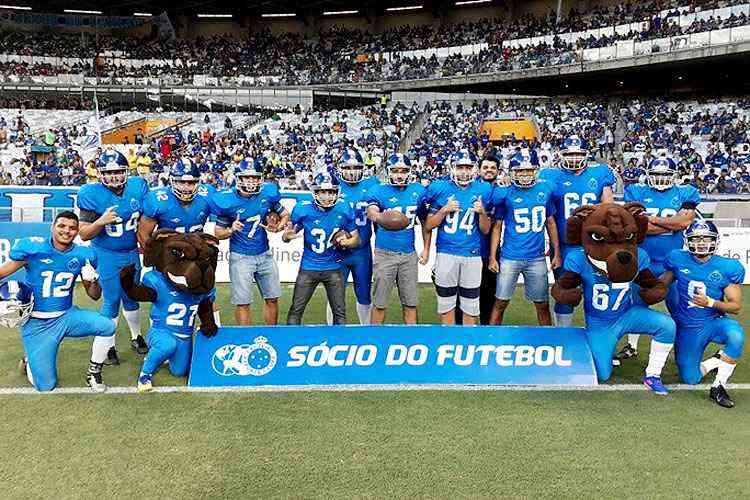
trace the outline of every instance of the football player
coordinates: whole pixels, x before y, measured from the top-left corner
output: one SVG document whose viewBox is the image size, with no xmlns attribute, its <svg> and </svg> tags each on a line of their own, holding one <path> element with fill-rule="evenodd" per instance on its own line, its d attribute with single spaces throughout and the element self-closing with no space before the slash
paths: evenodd
<svg viewBox="0 0 750 500">
<path fill-rule="evenodd" d="M 667 257 L 664 264 L 665 272 L 661 278 L 666 285 L 674 284 L 672 288 L 676 289 L 676 299 L 672 313 L 677 325 L 675 348 L 675 359 L 682 380 L 689 384 L 697 384 L 710 372 L 716 370 L 716 376 L 709 393 L 710 398 L 722 407 L 731 408 L 734 404 L 725 387 L 742 353 L 744 345 L 744 332 L 737 320 L 728 316 L 739 314 L 742 302 L 741 289 L 745 275 L 744 266 L 737 260 L 716 255 L 720 235 L 715 225 L 711 221 L 696 220 L 685 231 L 687 250 L 675 249 Z M 724 348 L 711 357 L 701 361 L 705 349 L 711 342 L 722 344 Z"/>
<path fill-rule="evenodd" d="M 275 325 L 278 321 L 278 299 L 281 294 L 279 271 L 268 242 L 267 231 L 278 232 L 285 226 L 289 216 L 288 211 L 281 205 L 279 190 L 277 184 L 264 182 L 264 169 L 258 158 L 245 158 L 236 166 L 234 174 L 236 182 L 234 189 L 218 192 L 212 199 L 212 211 L 217 217 L 215 234 L 220 240 L 230 238 L 229 266 L 231 302 L 236 306 L 235 313 L 236 324 L 246 326 L 252 324 L 251 307 L 253 297 L 251 285 L 254 280 L 264 300 L 264 320 L 267 325 Z M 278 221 L 272 217 L 266 225 L 267 216 L 273 212 L 279 215 Z"/>
<path fill-rule="evenodd" d="M 422 223 L 423 250 L 418 258 L 415 246 L 414 226 L 418 219 L 423 222 L 426 216 L 426 189 L 418 182 L 411 182 L 412 169 L 410 160 L 406 155 L 396 153 L 390 156 L 387 161 L 387 182 L 370 189 L 367 215 L 375 224 L 379 224 L 384 210 L 395 210 L 405 215 L 409 224 L 403 229 L 394 231 L 378 228 L 375 240 L 374 265 L 374 307 L 372 311 L 372 324 L 383 324 L 390 292 L 394 284 L 398 287 L 399 299 L 402 305 L 403 320 L 405 324 L 417 324 L 418 286 L 418 263 L 426 264 L 429 258 L 431 239 L 431 232 L 424 229 Z"/>
<path fill-rule="evenodd" d="M 506 188 L 498 187 L 493 194 L 494 212 L 499 215 L 493 227 L 489 256 L 489 269 L 497 273 L 497 285 L 496 298 L 490 322 L 493 326 L 502 324 L 504 313 L 515 291 L 519 274 L 523 274 L 526 299 L 534 303 L 539 325 L 548 326 L 552 325 L 548 297 L 548 271 L 545 253 L 545 228 L 549 238 L 553 256 L 551 268 L 556 269 L 561 264 L 557 229 L 553 215 L 552 196 L 555 187 L 547 181 L 538 179 L 538 168 L 529 158 L 518 154 L 509 163 L 511 186 Z M 500 264 L 496 259 L 501 233 L 503 233 Z"/>
<path fill-rule="evenodd" d="M 0 281 L 22 268 L 26 268 L 28 285 L 10 281 L 0 287 L 0 295 L 5 299 L 15 298 L 15 304 L 9 312 L 7 303 L 4 308 L 6 312 L 15 315 L 16 325 L 20 325 L 25 356 L 20 364 L 30 383 L 39 391 L 51 391 L 57 386 L 57 352 L 63 338 L 94 336 L 91 358 L 86 376 L 86 383 L 94 392 L 102 392 L 106 390 L 101 374 L 116 328 L 115 323 L 109 318 L 96 312 L 81 309 L 73 305 L 73 291 L 77 277 L 81 276 L 85 291 L 90 298 L 98 301 L 102 291 L 95 268 L 98 262 L 97 255 L 91 248 L 77 245 L 73 242 L 79 231 L 79 218 L 72 211 L 64 211 L 57 214 L 51 228 L 51 238 L 34 237 L 17 240 L 10 252 L 9 260 L 0 267 Z M 7 321 L 5 326 L 15 326 Z"/>
<path fill-rule="evenodd" d="M 554 200 L 554 215 L 558 233 L 558 239 L 560 246 L 560 262 L 564 262 L 568 253 L 575 248 L 567 244 L 565 238 L 566 222 L 576 208 L 585 205 L 593 205 L 601 203 L 610 203 L 614 201 L 613 188 L 616 182 L 614 175 L 608 166 L 603 164 L 589 166 L 589 157 L 590 153 L 586 142 L 575 135 L 565 139 L 558 153 L 558 163 L 559 169 L 545 169 L 543 178 L 555 183 Z M 572 324 L 573 307 L 556 302 L 554 308 L 556 325 L 566 327 Z M 563 268 L 558 267 L 555 272 L 556 279 Z"/>
<path fill-rule="evenodd" d="M 471 151 L 463 149 L 455 153 L 451 159 L 450 180 L 435 181 L 429 187 L 427 196 L 430 204 L 429 214 L 424 228 L 429 231 L 438 227 L 436 244 L 435 285 L 438 298 L 437 310 L 443 325 L 455 324 L 454 312 L 458 295 L 463 316 L 463 324 L 469 326 L 476 324 L 479 313 L 479 295 L 482 270 L 481 247 L 481 234 L 489 234 L 491 221 L 487 211 L 491 189 L 487 184 L 477 180 L 477 159 Z"/>
<path fill-rule="evenodd" d="M 372 307 L 371 295 L 373 268 L 373 259 L 371 245 L 372 223 L 367 214 L 369 191 L 381 183 L 375 176 L 365 177 L 365 167 L 364 162 L 359 152 L 353 149 L 347 149 L 337 161 L 337 176 L 340 182 L 340 199 L 349 204 L 350 208 L 354 213 L 360 241 L 359 245 L 346 252 L 343 262 L 344 284 L 352 274 L 357 305 L 356 309 L 359 322 L 363 325 L 370 324 L 371 311 Z M 332 314 L 329 306 L 326 311 L 330 316 L 328 321 L 332 323 Z"/>
<path fill-rule="evenodd" d="M 291 306 L 288 313 L 287 325 L 300 325 L 306 307 L 318 285 L 322 283 L 326 290 L 327 298 L 333 312 L 333 325 L 346 324 L 345 292 L 342 267 L 343 250 L 357 247 L 360 242 L 355 219 L 348 204 L 339 201 L 339 183 L 337 178 L 326 172 L 320 172 L 314 176 L 312 188 L 313 201 L 298 202 L 293 209 L 287 227 L 282 236 L 284 243 L 299 237 L 301 232 L 304 239 L 304 247 L 298 275 L 295 284 Z"/>
<path fill-rule="evenodd" d="M 649 226 L 647 236 L 642 246 L 651 259 L 651 269 L 654 275 L 659 276 L 664 272 L 664 261 L 672 250 L 684 248 L 683 231 L 694 221 L 696 208 L 701 201 L 699 192 L 695 187 L 688 185 L 675 186 L 677 168 L 671 158 L 658 158 L 651 162 L 646 172 L 646 184 L 633 184 L 626 186 L 624 193 L 624 202 L 641 202 L 649 216 Z M 615 363 L 637 356 L 639 334 L 629 334 L 627 343 L 615 357 Z M 665 303 L 674 317 L 676 296 L 676 288 L 671 286 Z"/>
<path fill-rule="evenodd" d="M 121 302 L 124 316 L 131 334 L 131 348 L 138 351 L 146 344 L 141 334 L 138 303 L 128 298 L 122 290 L 119 279 L 119 270 L 131 264 L 136 266 L 136 281 L 140 274 L 140 262 L 136 232 L 148 186 L 141 177 L 128 177 L 129 166 L 125 156 L 110 147 L 102 153 L 97 164 L 99 182 L 82 186 L 78 192 L 77 203 L 80 213 L 80 236 L 83 241 L 91 241 L 98 260 L 101 285 L 103 295 L 102 314 L 110 318 L 116 326 Z M 113 335 L 107 358 L 107 364 L 120 364 Z"/>
</svg>

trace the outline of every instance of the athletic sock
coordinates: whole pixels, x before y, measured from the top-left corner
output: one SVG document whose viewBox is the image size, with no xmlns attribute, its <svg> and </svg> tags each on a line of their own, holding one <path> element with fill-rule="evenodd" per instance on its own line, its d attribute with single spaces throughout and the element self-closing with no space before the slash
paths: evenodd
<svg viewBox="0 0 750 500">
<path fill-rule="evenodd" d="M 572 314 L 564 313 L 555 313 L 555 322 L 556 326 L 561 327 L 570 327 L 572 324 Z"/>
<path fill-rule="evenodd" d="M 139 314 L 139 310 L 137 309 L 131 311 L 123 310 L 123 315 L 128 325 L 131 335 L 131 339 L 134 339 L 141 335 L 141 331 Z"/>
<path fill-rule="evenodd" d="M 736 363 L 730 363 L 726 361 L 718 359 L 719 363 L 715 380 L 712 386 L 716 387 L 720 385 L 725 387 L 736 366 Z"/>
<path fill-rule="evenodd" d="M 638 347 L 638 343 L 640 335 L 638 334 L 628 334 L 628 343 L 633 349 L 637 351 Z"/>
<path fill-rule="evenodd" d="M 114 339 L 114 335 L 110 337 L 103 337 L 99 336 L 95 337 L 92 344 L 92 348 L 91 361 L 97 363 L 103 363 L 107 358 L 107 354 L 110 348 Z"/>
<path fill-rule="evenodd" d="M 28 359 L 27 360 L 26 365 L 25 367 L 27 379 L 32 386 L 34 386 L 34 380 L 33 376 Z"/>
<path fill-rule="evenodd" d="M 213 313 L 214 320 L 217 326 L 220 327 L 221 327 L 221 315 L 219 310 L 214 310 Z"/>
<path fill-rule="evenodd" d="M 646 368 L 646 376 L 651 377 L 660 377 L 664 366 L 667 360 L 669 354 L 672 348 L 673 344 L 662 343 L 652 340 L 651 345 L 648 364 Z"/>
<path fill-rule="evenodd" d="M 92 360 L 91 360 L 89 365 L 88 372 L 92 374 L 97 373 L 101 373 L 102 371 L 103 363 L 99 363 Z"/>
<path fill-rule="evenodd" d="M 372 305 L 367 305 L 356 303 L 356 309 L 360 325 L 370 325 L 371 321 L 371 315 Z"/>
<path fill-rule="evenodd" d="M 717 357 L 713 356 L 701 362 L 700 367 L 701 372 L 704 377 L 707 374 L 711 371 L 718 368 L 721 362 L 721 360 Z"/>
<path fill-rule="evenodd" d="M 330 306 L 330 304 L 326 303 L 326 317 L 327 325 L 333 325 L 333 315 L 332 310 Z"/>
</svg>

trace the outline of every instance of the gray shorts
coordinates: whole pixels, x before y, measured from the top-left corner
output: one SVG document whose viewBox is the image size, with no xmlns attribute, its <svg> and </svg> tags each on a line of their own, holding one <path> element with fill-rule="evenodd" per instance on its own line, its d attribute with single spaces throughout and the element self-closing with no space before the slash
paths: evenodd
<svg viewBox="0 0 750 500">
<path fill-rule="evenodd" d="M 375 248 L 373 262 L 373 304 L 377 309 L 387 309 L 389 294 L 396 283 L 401 304 L 406 307 L 416 307 L 418 302 L 417 292 L 418 278 L 418 258 L 416 252 L 402 253 Z"/>
<path fill-rule="evenodd" d="M 281 294 L 279 271 L 271 250 L 257 255 L 246 255 L 233 252 L 229 254 L 230 293 L 232 305 L 243 305 L 252 304 L 253 300 L 252 287 L 253 282 L 257 283 L 262 299 L 270 299 L 279 298 Z"/>
<path fill-rule="evenodd" d="M 482 271 L 482 261 L 480 256 L 461 256 L 442 253 L 437 253 L 435 263 L 435 282 L 437 298 L 437 314 L 444 314 L 456 308 L 457 296 L 460 297 L 460 307 L 463 312 L 471 316 L 479 316 L 479 300 Z"/>
</svg>

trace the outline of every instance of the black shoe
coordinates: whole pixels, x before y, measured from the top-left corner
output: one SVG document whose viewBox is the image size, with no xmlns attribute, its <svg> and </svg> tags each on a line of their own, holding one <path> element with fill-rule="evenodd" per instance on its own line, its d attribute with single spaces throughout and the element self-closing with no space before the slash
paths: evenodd
<svg viewBox="0 0 750 500">
<path fill-rule="evenodd" d="M 637 357 L 638 353 L 636 349 L 629 344 L 627 344 L 617 353 L 612 362 L 614 366 L 620 366 L 623 361 L 635 357 Z"/>
<path fill-rule="evenodd" d="M 148 353 L 149 348 L 144 338 L 140 334 L 134 339 L 132 339 L 130 343 L 131 349 L 139 355 L 144 356 Z"/>
<path fill-rule="evenodd" d="M 712 400 L 717 404 L 725 408 L 730 408 L 734 407 L 734 403 L 725 389 L 722 384 L 715 387 L 711 387 L 709 395 Z"/>
<path fill-rule="evenodd" d="M 117 351 L 115 347 L 111 347 L 108 352 L 107 354 L 107 358 L 104 364 L 109 366 L 114 365 L 119 365 L 120 363 L 120 359 L 119 359 Z"/>
</svg>

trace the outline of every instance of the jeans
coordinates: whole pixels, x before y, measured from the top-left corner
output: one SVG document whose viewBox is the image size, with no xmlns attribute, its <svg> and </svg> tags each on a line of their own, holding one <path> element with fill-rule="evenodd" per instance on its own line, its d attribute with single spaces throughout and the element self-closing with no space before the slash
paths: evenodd
<svg viewBox="0 0 750 500">
<path fill-rule="evenodd" d="M 320 271 L 300 270 L 296 279 L 291 306 L 288 313 L 287 325 L 300 325 L 305 309 L 318 285 L 322 283 L 326 289 L 327 298 L 333 314 L 333 325 L 346 324 L 345 292 L 343 274 L 341 269 Z"/>
</svg>

